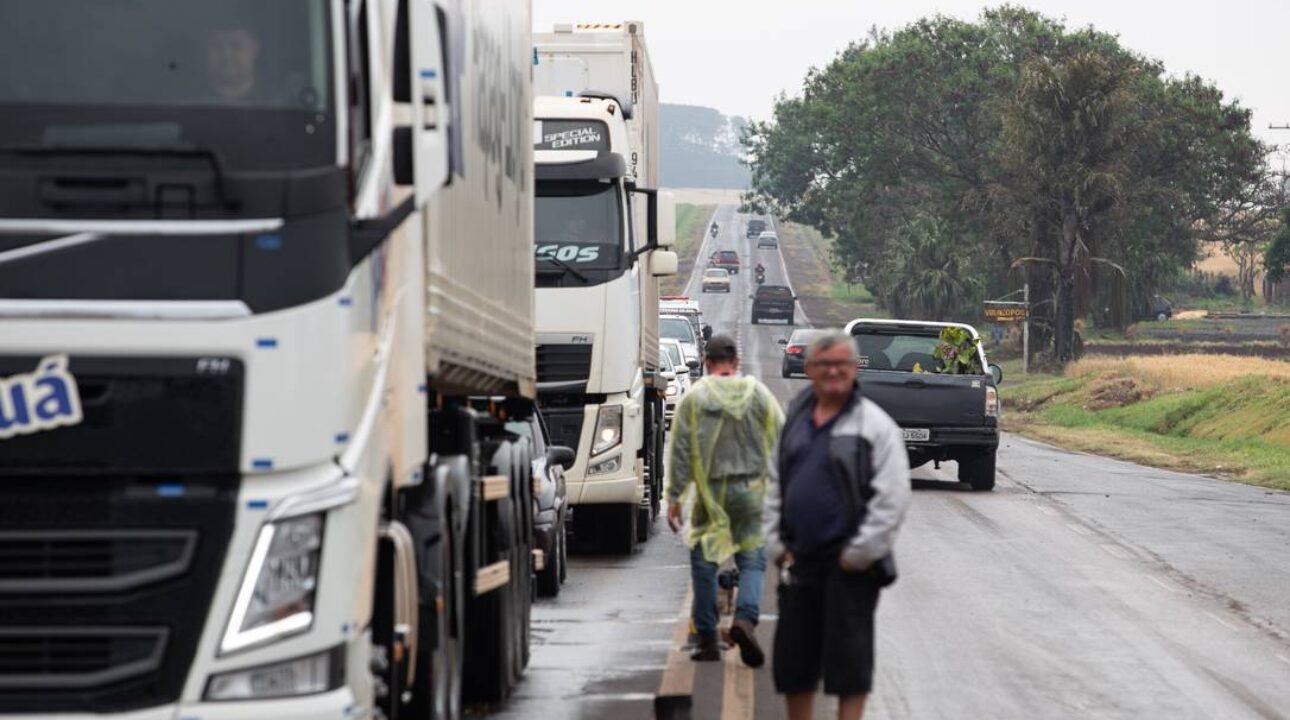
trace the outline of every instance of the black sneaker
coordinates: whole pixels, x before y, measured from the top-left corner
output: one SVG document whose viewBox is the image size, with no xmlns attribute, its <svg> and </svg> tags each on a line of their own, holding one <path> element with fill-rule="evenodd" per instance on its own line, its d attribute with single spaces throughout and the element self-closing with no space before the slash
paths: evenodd
<svg viewBox="0 0 1290 720">
<path fill-rule="evenodd" d="M 691 656 L 691 660 L 697 662 L 713 662 L 722 660 L 720 645 L 716 634 L 708 635 L 699 635 L 696 651 Z"/>
<path fill-rule="evenodd" d="M 730 631 L 730 639 L 739 647 L 741 660 L 750 668 L 758 668 L 765 664 L 765 655 L 755 636 L 755 626 L 746 619 L 737 618 L 733 621 Z"/>
</svg>

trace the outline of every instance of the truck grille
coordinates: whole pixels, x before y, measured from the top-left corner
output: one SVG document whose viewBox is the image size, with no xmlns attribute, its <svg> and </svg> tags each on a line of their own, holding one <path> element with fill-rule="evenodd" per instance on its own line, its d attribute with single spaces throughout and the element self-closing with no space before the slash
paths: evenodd
<svg viewBox="0 0 1290 720">
<path fill-rule="evenodd" d="M 590 374 L 592 346 L 588 344 L 538 344 L 536 350 L 536 365 L 537 379 L 539 383 L 571 383 L 580 381 L 584 388 Z"/>
<path fill-rule="evenodd" d="M 196 543 L 196 533 L 189 531 L 30 531 L 18 532 L 0 531 L 0 594 L 81 593 L 128 590 L 179 575 L 189 569 Z"/>
<path fill-rule="evenodd" d="M 0 455 L 0 476 L 45 473 L 65 475 L 95 473 L 206 474 L 236 472 L 239 465 L 244 365 L 236 358 L 147 358 L 72 356 L 67 369 L 76 378 L 84 420 L 73 425 L 4 440 L 4 451 Z M 40 361 L 37 357 L 0 356 L 0 378 L 32 372 Z"/>
<path fill-rule="evenodd" d="M 168 631 L 164 628 L 133 628 L 98 627 L 94 628 L 38 628 L 0 629 L 0 691 L 23 688 L 72 689 L 90 688 L 126 680 L 153 672 L 158 668 L 164 655 Z"/>
<path fill-rule="evenodd" d="M 210 607 L 233 528 L 239 480 L 236 476 L 173 476 L 163 479 L 130 476 L 26 476 L 9 474 L 0 479 L 0 601 L 0 714 L 124 712 L 177 701 L 185 684 Z"/>
</svg>

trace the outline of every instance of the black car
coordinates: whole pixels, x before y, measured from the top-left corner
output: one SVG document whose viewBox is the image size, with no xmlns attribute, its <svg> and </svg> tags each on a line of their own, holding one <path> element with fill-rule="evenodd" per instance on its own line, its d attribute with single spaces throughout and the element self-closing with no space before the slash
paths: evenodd
<svg viewBox="0 0 1290 720">
<path fill-rule="evenodd" d="M 746 238 L 750 239 L 757 238 L 762 232 L 766 230 L 767 225 L 766 220 L 755 218 L 749 220 L 746 226 Z"/>
<path fill-rule="evenodd" d="M 533 443 L 533 475 L 535 483 L 532 548 L 540 550 L 543 559 L 537 570 L 537 592 L 540 596 L 553 597 L 559 594 L 561 584 L 567 578 L 567 545 L 566 530 L 569 523 L 569 506 L 567 502 L 564 471 L 573 465 L 576 455 L 571 448 L 550 444 L 544 420 L 536 411 L 528 420 L 507 422 L 506 430 Z"/>
<path fill-rule="evenodd" d="M 754 295 L 749 296 L 752 301 L 751 314 L 751 324 L 758 324 L 762 321 L 768 319 L 785 320 L 787 324 L 792 325 L 794 320 L 796 298 L 790 287 L 778 285 L 763 285 L 758 287 Z"/>
<path fill-rule="evenodd" d="M 819 336 L 822 331 L 814 329 L 797 329 L 786 339 L 780 339 L 777 343 L 784 346 L 784 352 L 781 371 L 782 377 L 788 378 L 805 374 L 805 361 L 807 348 L 815 337 Z"/>
<path fill-rule="evenodd" d="M 1160 295 L 1153 295 L 1151 299 L 1142 306 L 1137 319 L 1142 320 L 1153 320 L 1162 322 L 1171 319 L 1173 314 L 1172 303 L 1166 298 Z"/>
</svg>

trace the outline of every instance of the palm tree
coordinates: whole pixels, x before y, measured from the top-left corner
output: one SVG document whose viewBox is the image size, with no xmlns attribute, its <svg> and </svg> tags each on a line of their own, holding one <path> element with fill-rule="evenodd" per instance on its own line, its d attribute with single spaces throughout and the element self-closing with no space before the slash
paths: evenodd
<svg viewBox="0 0 1290 720">
<path fill-rule="evenodd" d="M 902 223 L 886 249 L 880 264 L 885 287 L 884 302 L 894 315 L 916 319 L 943 320 L 963 315 L 962 309 L 973 307 L 981 288 L 980 269 L 975 267 L 967 245 L 958 243 L 948 223 L 936 216 L 920 213 Z"/>
</svg>

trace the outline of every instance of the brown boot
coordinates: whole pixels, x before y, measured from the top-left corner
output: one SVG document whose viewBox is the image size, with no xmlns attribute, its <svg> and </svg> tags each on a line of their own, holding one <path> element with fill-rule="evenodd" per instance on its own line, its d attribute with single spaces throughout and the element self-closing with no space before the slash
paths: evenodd
<svg viewBox="0 0 1290 720">
<path fill-rule="evenodd" d="M 695 652 L 691 656 L 691 660 L 698 662 L 709 662 L 720 661 L 722 658 L 720 645 L 716 633 L 712 634 L 700 634 Z"/>
<path fill-rule="evenodd" d="M 755 625 L 746 619 L 737 618 L 733 621 L 730 631 L 731 640 L 739 647 L 741 660 L 750 668 L 759 668 L 765 663 L 765 655 L 755 636 Z"/>
</svg>

